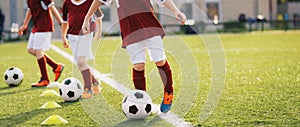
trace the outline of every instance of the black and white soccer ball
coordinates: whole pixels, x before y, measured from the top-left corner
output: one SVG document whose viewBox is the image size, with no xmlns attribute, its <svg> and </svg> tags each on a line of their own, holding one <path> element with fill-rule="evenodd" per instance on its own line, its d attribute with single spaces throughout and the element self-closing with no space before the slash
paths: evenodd
<svg viewBox="0 0 300 127">
<path fill-rule="evenodd" d="M 151 98 L 145 91 L 139 90 L 133 90 L 128 93 L 128 94 L 124 96 L 122 103 L 122 110 L 125 115 L 130 119 L 143 119 L 150 115 L 150 114 L 152 110 L 152 102 Z"/>
<path fill-rule="evenodd" d="M 78 100 L 81 96 L 84 90 L 83 91 L 83 86 L 81 82 L 77 79 L 73 77 L 69 77 L 71 78 L 67 78 L 63 80 L 59 89 L 59 92 L 63 100 L 68 101 L 74 101 Z"/>
<path fill-rule="evenodd" d="M 16 67 L 12 67 L 8 69 L 7 69 L 4 74 L 4 79 L 7 84 L 12 87 L 13 86 L 17 86 L 21 84 L 23 79 L 23 75 L 24 76 L 22 71 L 18 68 Z"/>
</svg>

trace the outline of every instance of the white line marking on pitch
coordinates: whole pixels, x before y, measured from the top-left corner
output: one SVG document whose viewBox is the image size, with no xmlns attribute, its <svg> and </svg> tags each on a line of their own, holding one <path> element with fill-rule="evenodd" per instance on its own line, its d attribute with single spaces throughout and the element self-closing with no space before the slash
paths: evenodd
<svg viewBox="0 0 300 127">
<path fill-rule="evenodd" d="M 181 118 L 175 114 L 171 112 L 165 113 L 161 113 L 159 110 L 159 105 L 157 104 L 153 104 L 155 110 L 158 110 L 153 112 L 157 113 L 162 119 L 163 119 L 170 123 L 171 124 L 177 127 L 191 127 L 192 125 L 191 123 L 184 121 L 185 120 Z M 120 84 L 116 81 L 108 77 L 108 75 L 104 74 L 102 74 L 98 71 L 97 70 L 92 68 L 94 71 L 95 76 L 101 78 L 99 79 L 107 84 L 108 84 L 115 89 L 124 95 L 130 91 L 128 88 Z M 51 45 L 51 49 L 53 50 L 62 56 L 66 58 L 72 62 L 73 63 L 74 63 L 73 56 L 72 56 L 66 52 L 62 50 L 54 45 Z"/>
</svg>

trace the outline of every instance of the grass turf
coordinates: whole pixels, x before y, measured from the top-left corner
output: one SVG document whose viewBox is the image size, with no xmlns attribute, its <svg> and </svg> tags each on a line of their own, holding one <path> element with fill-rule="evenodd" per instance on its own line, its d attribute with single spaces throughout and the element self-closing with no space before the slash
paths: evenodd
<svg viewBox="0 0 300 127">
<path fill-rule="evenodd" d="M 173 70 L 175 91 L 176 93 L 172 111 L 189 122 L 196 126 L 299 126 L 300 86 L 300 54 L 299 31 L 291 32 L 271 32 L 244 34 L 221 34 L 220 38 L 224 47 L 226 62 L 226 80 L 222 95 L 217 107 L 209 118 L 204 122 L 200 123 L 199 118 L 208 93 L 210 89 L 212 65 L 210 55 L 202 42 L 201 37 L 210 35 L 190 36 L 185 35 L 175 36 L 168 36 L 164 40 L 166 50 L 168 58 Z M 31 88 L 30 83 L 36 82 L 39 77 L 39 72 L 35 58 L 26 52 L 26 43 L 20 42 L 0 45 L 0 55 L 1 63 L 0 72 L 4 72 L 7 68 L 14 66 L 18 67 L 24 72 L 24 80 L 19 87 L 8 87 L 1 77 L 0 94 L 0 101 L 1 105 L 0 114 L 0 120 L 1 126 L 40 126 L 41 122 L 51 115 L 57 114 L 71 122 L 62 126 L 124 126 L 133 124 L 122 115 L 120 105 L 123 95 L 104 83 L 102 96 L 94 98 L 91 102 L 95 102 L 93 107 L 88 106 L 90 103 L 83 101 L 79 102 L 67 103 L 58 97 L 41 97 L 39 96 L 46 88 Z M 125 50 L 120 48 L 120 40 L 117 38 L 104 38 L 96 52 L 96 60 L 90 64 L 104 74 L 113 74 L 112 78 L 132 89 L 133 85 L 130 81 L 130 75 L 131 67 L 128 56 Z M 162 94 L 162 86 L 155 67 L 152 62 L 147 61 L 146 73 L 147 75 L 148 91 L 155 103 L 160 103 Z M 71 76 L 79 75 L 74 66 L 67 60 L 55 52 L 51 50 L 46 52 L 57 61 L 66 64 L 65 70 L 59 81 Z M 186 98 L 187 101 L 192 100 L 192 106 L 183 108 L 179 106 L 185 102 L 176 100 L 181 93 L 182 88 L 187 88 L 193 86 L 197 86 L 197 92 L 195 98 Z M 152 115 L 146 121 L 138 121 L 139 125 L 145 124 L 145 126 L 172 126 L 156 116 Z M 46 110 L 39 109 L 46 101 L 55 101 L 62 105 L 62 108 Z M 184 84 L 190 82 L 185 79 L 192 80 L 196 76 L 199 80 L 199 84 Z M 88 109 L 97 107 L 97 113 L 101 114 L 101 118 L 94 118 L 98 115 L 93 113 Z M 190 64 L 193 65 L 194 59 L 198 70 L 191 70 L 190 67 L 184 68 Z M 49 66 L 49 75 L 51 79 L 54 77 Z M 63 49 L 61 42 L 53 44 Z M 194 56 L 189 59 L 188 56 L 189 52 Z M 64 49 L 67 53 L 71 53 L 70 49 Z M 199 75 L 192 75 L 196 72 Z M 192 77 L 190 79 L 184 76 Z"/>
</svg>

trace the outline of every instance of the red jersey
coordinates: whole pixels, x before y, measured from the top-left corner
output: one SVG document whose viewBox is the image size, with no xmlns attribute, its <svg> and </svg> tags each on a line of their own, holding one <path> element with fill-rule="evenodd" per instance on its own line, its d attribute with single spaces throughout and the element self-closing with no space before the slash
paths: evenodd
<svg viewBox="0 0 300 127">
<path fill-rule="evenodd" d="M 53 32 L 54 30 L 53 20 L 52 15 L 50 12 L 50 11 L 49 7 L 53 5 L 55 3 L 51 0 L 27 0 L 28 7 L 30 10 L 32 17 L 32 18 L 34 25 L 32 31 L 33 33 L 38 32 Z"/>
<path fill-rule="evenodd" d="M 164 37 L 166 33 L 165 32 L 162 26 L 159 22 L 154 13 L 153 8 L 150 2 L 150 0 L 118 0 L 118 8 L 117 10 L 120 24 L 122 40 L 122 47 L 126 47 L 127 45 L 141 41 L 155 36 L 159 36 Z M 101 2 L 105 3 L 110 0 L 98 0 Z"/>
<path fill-rule="evenodd" d="M 69 23 L 69 25 L 68 34 L 77 35 L 81 34 L 81 28 L 83 24 L 84 20 L 85 17 L 93 1 L 94 0 L 83 0 L 80 2 L 76 2 L 73 0 L 66 0 L 63 5 L 63 15 L 62 17 L 64 21 Z M 96 27 L 95 23 L 93 22 L 91 22 L 91 31 L 94 31 Z"/>
</svg>

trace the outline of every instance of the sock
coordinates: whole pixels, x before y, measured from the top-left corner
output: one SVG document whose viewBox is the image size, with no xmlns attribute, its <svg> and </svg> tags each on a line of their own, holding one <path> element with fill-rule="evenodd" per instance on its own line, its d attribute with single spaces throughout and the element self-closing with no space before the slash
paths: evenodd
<svg viewBox="0 0 300 127">
<path fill-rule="evenodd" d="M 132 71 L 132 78 L 135 88 L 136 89 L 146 91 L 146 82 L 144 73 L 144 69 L 143 71 L 138 71 L 133 68 Z"/>
<path fill-rule="evenodd" d="M 49 65 L 54 69 L 56 69 L 58 65 L 55 61 L 51 59 L 51 57 L 46 54 L 44 54 L 44 56 L 48 65 Z"/>
<path fill-rule="evenodd" d="M 49 81 L 48 74 L 47 75 L 46 61 L 44 57 L 41 57 L 41 58 L 37 60 L 40 70 L 41 74 L 41 78 L 45 80 Z"/>
<path fill-rule="evenodd" d="M 157 66 L 158 70 L 164 86 L 164 91 L 169 93 L 173 93 L 173 88 L 172 83 L 173 85 L 172 76 L 172 71 L 170 67 L 170 66 L 166 60 L 166 63 L 162 66 Z"/>
<path fill-rule="evenodd" d="M 91 72 L 92 82 L 93 84 L 97 82 L 98 82 L 98 81 L 92 73 Z"/>
<path fill-rule="evenodd" d="M 88 69 L 81 71 L 83 77 L 84 83 L 84 89 L 88 88 L 90 90 L 92 85 L 92 81 L 91 72 L 89 68 Z"/>
</svg>

